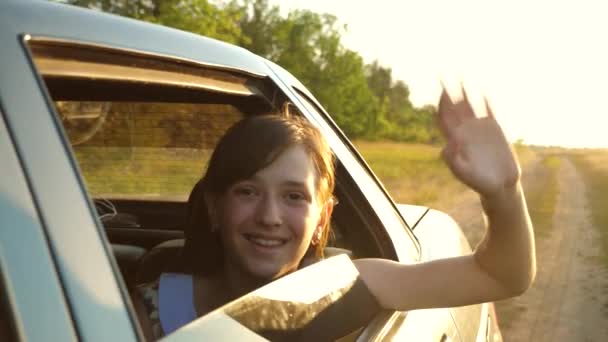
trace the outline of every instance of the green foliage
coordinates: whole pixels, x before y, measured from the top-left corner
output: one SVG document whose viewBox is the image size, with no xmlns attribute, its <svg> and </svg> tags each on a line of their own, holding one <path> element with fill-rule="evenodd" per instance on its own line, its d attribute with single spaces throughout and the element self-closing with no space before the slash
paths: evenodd
<svg viewBox="0 0 608 342">
<path fill-rule="evenodd" d="M 269 4 L 268 0 L 238 0 L 220 1 L 198 0 L 68 0 L 68 3 L 160 24 L 237 44 L 282 66 L 293 74 L 314 93 L 346 134 L 351 138 L 384 139 L 413 142 L 436 143 L 440 138 L 433 121 L 436 109 L 431 106 L 416 109 L 409 100 L 410 91 L 406 84 L 393 78 L 391 69 L 382 66 L 376 61 L 366 66 L 359 54 L 343 47 L 341 38 L 347 27 L 339 24 L 335 16 L 315 13 L 307 10 L 293 10 L 285 17 L 280 14 L 279 6 Z"/>
<path fill-rule="evenodd" d="M 163 25 L 191 32 L 232 43 L 237 43 L 247 39 L 242 37 L 241 29 L 238 22 L 243 14 L 241 8 L 229 5 L 220 7 L 205 0 L 80 0 L 68 0 L 67 2 L 74 5 L 90 8 Z"/>
</svg>

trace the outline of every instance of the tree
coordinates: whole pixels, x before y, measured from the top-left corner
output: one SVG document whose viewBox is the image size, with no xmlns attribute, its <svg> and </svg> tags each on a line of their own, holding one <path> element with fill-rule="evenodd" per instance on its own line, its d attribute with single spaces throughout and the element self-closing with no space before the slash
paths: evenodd
<svg viewBox="0 0 608 342">
<path fill-rule="evenodd" d="M 279 25 L 284 20 L 280 15 L 278 6 L 270 6 L 267 0 L 245 0 L 241 2 L 234 0 L 229 5 L 241 9 L 242 13 L 239 23 L 240 28 L 243 34 L 239 45 L 259 55 L 272 60 L 279 47 L 276 42 L 275 35 Z"/>
<path fill-rule="evenodd" d="M 278 6 L 271 5 L 268 0 L 230 0 L 222 2 L 212 2 L 208 0 L 67 0 L 72 4 L 156 23 L 237 44 L 282 66 L 289 71 L 313 92 L 346 134 L 351 138 L 386 139 L 406 141 L 433 142 L 440 138 L 433 124 L 434 107 L 415 108 L 409 100 L 410 90 L 404 82 L 393 80 L 392 69 L 380 65 L 377 60 L 366 66 L 359 54 L 344 47 L 340 41 L 347 27 L 339 24 L 335 16 L 315 13 L 307 10 L 293 10 L 285 17 L 281 16 Z"/>
<path fill-rule="evenodd" d="M 240 27 L 238 23 L 243 14 L 241 8 L 229 5 L 220 8 L 206 0 L 68 0 L 68 3 L 89 8 L 159 24 L 187 31 L 232 43 L 236 43 L 244 41 Z"/>
</svg>

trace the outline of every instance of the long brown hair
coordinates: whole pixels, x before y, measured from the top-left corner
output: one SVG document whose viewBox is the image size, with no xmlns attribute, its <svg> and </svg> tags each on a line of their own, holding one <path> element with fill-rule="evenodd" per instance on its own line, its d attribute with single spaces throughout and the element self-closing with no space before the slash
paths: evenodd
<svg viewBox="0 0 608 342">
<path fill-rule="evenodd" d="M 239 181 L 252 177 L 255 173 L 269 165 L 288 147 L 298 144 L 303 145 L 313 162 L 316 173 L 316 187 L 319 203 L 325 204 L 333 199 L 332 195 L 335 183 L 334 172 L 334 156 L 327 142 L 318 129 L 311 125 L 306 119 L 296 116 L 262 115 L 245 118 L 233 125 L 219 141 L 209 161 L 205 175 L 195 186 L 189 198 L 189 214 L 186 230 L 186 242 L 183 255 L 186 271 L 201 274 L 215 273 L 223 263 L 223 247 L 218 234 L 211 231 L 211 224 L 205 201 L 205 194 L 209 194 L 213 197 L 219 197 L 232 185 Z M 329 219 L 327 219 L 320 240 L 309 251 L 315 253 L 317 257 L 321 258 L 329 236 Z"/>
</svg>

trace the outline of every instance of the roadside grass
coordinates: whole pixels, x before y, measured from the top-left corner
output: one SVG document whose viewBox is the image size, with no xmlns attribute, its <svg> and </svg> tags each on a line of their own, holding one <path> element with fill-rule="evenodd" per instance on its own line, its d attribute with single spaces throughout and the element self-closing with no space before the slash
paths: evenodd
<svg viewBox="0 0 608 342">
<path fill-rule="evenodd" d="M 466 190 L 466 187 L 453 178 L 449 170 L 443 162 L 440 156 L 441 149 L 437 146 L 391 142 L 354 141 L 355 146 L 390 193 L 394 200 L 399 203 L 434 206 L 440 201 L 448 199 L 456 199 L 458 193 Z"/>
<path fill-rule="evenodd" d="M 582 174 L 586 184 L 587 196 L 591 210 L 592 221 L 599 233 L 602 252 L 602 262 L 604 266 L 608 268 L 608 150 L 589 150 L 585 151 L 580 151 L 570 154 L 571 158 L 577 168 Z"/>
<path fill-rule="evenodd" d="M 399 203 L 430 206 L 437 209 L 444 210 L 456 204 L 461 198 L 463 192 L 468 191 L 467 187 L 454 178 L 440 157 L 441 147 L 431 145 L 391 142 L 376 142 L 358 140 L 353 142 L 355 146 L 390 193 L 394 200 Z M 515 146 L 515 151 L 523 168 L 536 158 L 536 151 L 524 145 Z"/>
<path fill-rule="evenodd" d="M 524 169 L 531 164 L 530 163 L 534 161 L 537 157 L 537 152 L 532 148 L 526 145 L 515 145 L 513 148 L 520 164 L 523 170 Z"/>
<path fill-rule="evenodd" d="M 131 196 L 172 197 L 185 197 L 202 174 L 211 151 L 199 151 L 187 149 L 168 148 L 76 147 L 75 153 L 89 191 L 94 196 L 126 197 Z M 455 179 L 440 157 L 440 147 L 431 145 L 389 142 L 354 141 L 355 145 L 389 191 L 396 202 L 400 203 L 430 206 L 442 210 L 449 208 L 458 202 L 467 188 Z M 534 151 L 525 146 L 517 146 L 516 150 L 522 165 L 534 158 Z"/>
<path fill-rule="evenodd" d="M 526 199 L 532 222 L 534 226 L 535 234 L 538 237 L 546 236 L 551 232 L 557 199 L 560 191 L 559 186 L 558 172 L 561 165 L 561 160 L 559 156 L 551 154 L 541 156 L 541 163 L 533 184 L 528 184 L 526 191 Z"/>
</svg>

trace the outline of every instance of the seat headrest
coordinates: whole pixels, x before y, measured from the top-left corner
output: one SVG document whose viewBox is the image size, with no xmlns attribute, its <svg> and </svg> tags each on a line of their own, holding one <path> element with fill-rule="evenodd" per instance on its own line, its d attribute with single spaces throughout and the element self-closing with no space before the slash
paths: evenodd
<svg viewBox="0 0 608 342">
<path fill-rule="evenodd" d="M 129 284 L 135 279 L 134 274 L 136 273 L 139 266 L 140 259 L 146 254 L 146 249 L 138 246 L 129 245 L 121 244 L 116 244 L 111 244 L 113 254 L 117 262 L 125 283 Z"/>
<path fill-rule="evenodd" d="M 153 281 L 159 277 L 161 273 L 168 271 L 173 271 L 173 269 L 178 262 L 185 244 L 185 239 L 176 239 L 163 242 L 154 247 L 143 256 L 140 260 L 135 280 L 137 284 L 139 284 Z"/>
</svg>

